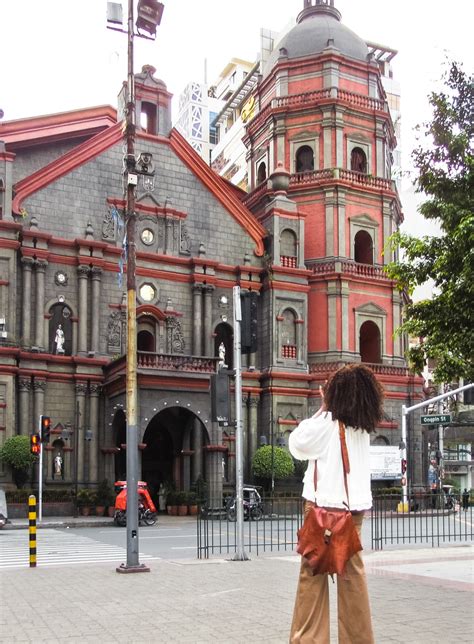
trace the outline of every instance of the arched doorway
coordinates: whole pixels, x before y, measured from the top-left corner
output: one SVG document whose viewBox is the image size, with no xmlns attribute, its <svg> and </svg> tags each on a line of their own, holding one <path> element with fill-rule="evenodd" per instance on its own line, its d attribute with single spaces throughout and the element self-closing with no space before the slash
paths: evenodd
<svg viewBox="0 0 474 644">
<path fill-rule="evenodd" d="M 157 494 L 161 482 L 169 489 L 188 490 L 200 473 L 206 479 L 205 462 L 201 450 L 203 446 L 209 443 L 207 432 L 198 417 L 193 413 L 181 407 L 169 407 L 156 414 L 148 424 L 143 437 L 143 442 L 147 445 L 142 452 L 142 480 L 147 482 L 154 501 L 158 501 Z"/>
<path fill-rule="evenodd" d="M 137 350 L 147 352 L 155 352 L 155 339 L 153 335 L 150 331 L 146 330 L 140 330 L 137 335 Z"/>
<path fill-rule="evenodd" d="M 375 363 L 381 363 L 381 341 L 380 331 L 376 323 L 370 320 L 368 320 L 361 325 L 359 335 L 359 341 L 361 360 L 362 362 Z"/>
<path fill-rule="evenodd" d="M 363 230 L 359 230 L 356 234 L 354 240 L 354 260 L 359 263 L 369 264 L 372 265 L 373 263 L 373 244 L 371 235 L 367 231 Z"/>
</svg>

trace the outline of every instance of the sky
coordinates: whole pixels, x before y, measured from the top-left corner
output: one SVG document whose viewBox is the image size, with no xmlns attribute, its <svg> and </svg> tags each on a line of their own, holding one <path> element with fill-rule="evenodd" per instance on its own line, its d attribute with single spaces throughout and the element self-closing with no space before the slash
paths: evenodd
<svg viewBox="0 0 474 644">
<path fill-rule="evenodd" d="M 106 28 L 106 0 L 2 0 L 0 15 L 0 107 L 4 112 L 4 121 L 106 104 L 116 107 L 116 98 L 127 72 L 127 36 Z M 335 4 L 342 14 L 342 22 L 362 38 L 399 50 L 393 64 L 395 78 L 400 81 L 402 93 L 402 144 L 404 168 L 409 169 L 411 151 L 415 144 L 413 130 L 416 125 L 430 118 L 427 94 L 439 88 L 445 55 L 464 63 L 466 71 L 472 71 L 474 57 L 472 43 L 472 8 L 469 15 L 469 0 L 336 0 Z M 294 25 L 296 16 L 303 7 L 303 0 L 164 0 L 165 9 L 155 42 L 135 39 L 135 72 L 145 64 L 151 64 L 157 69 L 156 76 L 164 81 L 177 102 L 179 94 L 190 80 L 203 81 L 207 68 L 207 80 L 211 85 L 232 56 L 254 61 L 258 55 L 260 27 L 280 31 L 290 22 Z M 417 225 L 416 202 L 411 203 L 410 180 L 404 181 L 404 210 L 410 209 L 410 222 Z"/>
</svg>

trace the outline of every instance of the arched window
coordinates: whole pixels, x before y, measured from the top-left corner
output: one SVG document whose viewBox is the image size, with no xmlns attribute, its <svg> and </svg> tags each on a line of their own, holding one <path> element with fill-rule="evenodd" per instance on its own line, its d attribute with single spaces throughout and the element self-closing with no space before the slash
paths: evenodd
<svg viewBox="0 0 474 644">
<path fill-rule="evenodd" d="M 367 173 L 367 158 L 365 152 L 359 147 L 354 147 L 351 152 L 351 170 L 356 172 Z"/>
<path fill-rule="evenodd" d="M 364 230 L 359 230 L 356 234 L 354 240 L 354 258 L 356 262 L 367 264 L 374 264 L 373 251 L 373 242 L 370 233 Z"/>
<path fill-rule="evenodd" d="M 291 230 L 286 229 L 282 231 L 280 241 L 280 261 L 282 266 L 286 267 L 297 268 L 297 235 Z"/>
<path fill-rule="evenodd" d="M 314 170 L 314 157 L 313 150 L 308 145 L 303 145 L 297 150 L 296 155 L 296 173 L 310 171 Z"/>
<path fill-rule="evenodd" d="M 361 359 L 362 362 L 373 363 L 381 363 L 381 337 L 379 328 L 375 322 L 368 320 L 361 325 L 359 333 L 359 343 Z"/>
<path fill-rule="evenodd" d="M 281 328 L 281 332 L 280 336 L 281 340 L 281 357 L 288 359 L 292 359 L 296 360 L 297 356 L 297 340 L 296 317 L 295 313 L 291 309 L 287 309 L 282 313 Z"/>
<path fill-rule="evenodd" d="M 137 351 L 154 352 L 155 350 L 155 339 L 153 333 L 147 330 L 140 330 L 137 335 Z"/>
<path fill-rule="evenodd" d="M 157 134 L 157 106 L 151 103 L 146 102 L 142 102 L 141 105 L 140 122 L 140 126 L 148 133 L 153 134 Z"/>
<path fill-rule="evenodd" d="M 214 344 L 215 348 L 214 356 L 219 356 L 219 348 L 222 342 L 225 348 L 224 360 L 228 369 L 233 369 L 233 334 L 232 327 L 228 324 L 223 322 L 216 326 L 214 336 L 215 340 Z"/>
<path fill-rule="evenodd" d="M 257 178 L 257 183 L 259 184 L 263 183 L 266 179 L 267 177 L 267 173 L 266 166 L 265 162 L 261 162 L 258 167 Z"/>
<path fill-rule="evenodd" d="M 62 303 L 57 303 L 52 306 L 49 312 L 51 316 L 49 324 L 49 345 L 51 353 L 59 355 L 72 355 L 72 332 L 71 309 L 66 305 Z"/>
</svg>

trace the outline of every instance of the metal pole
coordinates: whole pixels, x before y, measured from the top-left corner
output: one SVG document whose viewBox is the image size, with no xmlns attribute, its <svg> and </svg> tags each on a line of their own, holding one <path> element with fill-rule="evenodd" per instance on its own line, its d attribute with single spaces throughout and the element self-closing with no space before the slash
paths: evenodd
<svg viewBox="0 0 474 644">
<path fill-rule="evenodd" d="M 443 460 L 444 446 L 444 428 L 442 424 L 438 424 L 438 450 L 440 454 L 439 462 L 438 467 L 438 472 L 439 488 L 438 492 L 440 496 L 443 489 L 442 483 L 444 476 L 444 464 Z M 440 399 L 437 404 L 438 408 L 438 413 L 441 415 L 443 411 L 442 401 Z M 438 390 L 442 389 L 441 384 Z"/>
<path fill-rule="evenodd" d="M 402 405 L 402 439 L 401 460 L 407 460 L 407 440 L 406 421 L 407 409 L 405 405 Z M 404 511 L 408 511 L 408 500 L 407 496 L 408 488 L 408 467 L 403 475 L 403 472 L 402 475 L 403 477 L 404 475 L 405 483 L 402 487 L 402 499 Z"/>
<path fill-rule="evenodd" d="M 74 469 L 75 491 L 75 496 L 74 517 L 78 517 L 78 503 L 77 499 L 78 493 L 78 458 L 79 436 L 79 419 L 80 415 L 79 406 L 79 401 L 76 401 L 75 425 L 74 428 Z"/>
<path fill-rule="evenodd" d="M 42 417 L 40 414 L 38 424 L 38 429 L 40 449 L 39 464 L 38 481 L 38 518 L 41 523 L 42 517 L 42 495 L 43 473 L 43 455 L 42 432 Z"/>
<path fill-rule="evenodd" d="M 135 184 L 129 180 L 135 169 L 135 129 L 136 125 L 133 56 L 134 32 L 133 0 L 128 1 L 128 57 L 126 131 L 126 162 L 124 170 L 126 185 L 127 274 L 127 348 L 126 371 L 126 416 L 127 420 L 126 435 L 127 497 L 126 517 L 127 521 L 127 562 L 116 569 L 120 572 L 146 572 L 150 569 L 139 562 L 138 513 L 138 466 L 137 381 L 136 308 L 136 247 L 135 243 L 136 229 L 135 198 Z"/>
<path fill-rule="evenodd" d="M 233 290 L 234 353 L 235 385 L 235 401 L 236 473 L 236 508 L 237 512 L 236 521 L 236 552 L 233 558 L 234 561 L 244 561 L 249 559 L 244 550 L 243 493 L 243 436 L 241 412 L 242 398 L 241 355 L 241 325 L 242 317 L 241 310 L 240 287 L 234 285 Z"/>
</svg>

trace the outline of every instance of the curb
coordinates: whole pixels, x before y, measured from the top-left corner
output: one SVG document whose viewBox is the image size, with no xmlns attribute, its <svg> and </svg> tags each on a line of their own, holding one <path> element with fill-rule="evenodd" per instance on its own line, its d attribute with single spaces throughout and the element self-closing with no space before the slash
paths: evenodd
<svg viewBox="0 0 474 644">
<path fill-rule="evenodd" d="M 41 522 L 37 521 L 37 529 L 41 529 L 48 528 L 52 529 L 59 528 L 68 528 L 75 527 L 73 528 L 84 527 L 108 527 L 112 528 L 116 527 L 113 520 L 103 521 L 83 521 L 67 520 L 63 521 L 57 521 L 53 522 L 43 521 Z M 22 524 L 15 524 L 9 522 L 3 526 L 2 530 L 15 530 L 28 529 L 29 527 L 28 523 Z"/>
</svg>

